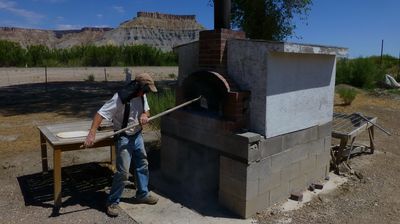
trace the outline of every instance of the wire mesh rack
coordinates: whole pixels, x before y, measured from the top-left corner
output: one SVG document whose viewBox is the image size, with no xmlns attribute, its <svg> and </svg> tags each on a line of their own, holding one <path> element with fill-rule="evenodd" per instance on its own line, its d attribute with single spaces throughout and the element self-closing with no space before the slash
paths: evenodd
<svg viewBox="0 0 400 224">
<path fill-rule="evenodd" d="M 340 144 L 332 147 L 331 153 L 332 159 L 332 164 L 334 168 L 336 173 L 339 173 L 339 164 L 343 162 L 347 167 L 351 169 L 347 162 L 352 154 L 363 152 L 365 152 L 368 148 L 370 153 L 374 153 L 374 126 L 376 125 L 377 117 L 368 117 L 358 113 L 347 114 L 341 113 L 333 113 L 332 130 L 332 137 L 335 138 L 340 139 Z M 356 146 L 355 141 L 356 137 L 365 131 L 368 131 L 369 138 L 370 142 L 370 146 Z"/>
</svg>

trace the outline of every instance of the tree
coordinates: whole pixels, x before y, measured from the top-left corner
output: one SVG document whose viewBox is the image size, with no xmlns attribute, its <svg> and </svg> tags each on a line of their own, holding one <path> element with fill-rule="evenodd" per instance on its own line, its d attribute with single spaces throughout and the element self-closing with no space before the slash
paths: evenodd
<svg viewBox="0 0 400 224">
<path fill-rule="evenodd" d="M 0 40 L 0 67 L 17 66 L 24 65 L 25 59 L 25 50 L 21 48 L 21 47 L 18 43 L 5 40 Z"/>
<path fill-rule="evenodd" d="M 250 38 L 257 39 L 278 40 L 282 40 L 285 38 L 294 34 L 295 25 L 293 21 L 295 15 L 299 15 L 302 20 L 306 19 L 312 3 L 312 0 L 232 0 L 232 22 L 233 28 L 239 28 L 246 32 L 246 35 Z"/>
</svg>

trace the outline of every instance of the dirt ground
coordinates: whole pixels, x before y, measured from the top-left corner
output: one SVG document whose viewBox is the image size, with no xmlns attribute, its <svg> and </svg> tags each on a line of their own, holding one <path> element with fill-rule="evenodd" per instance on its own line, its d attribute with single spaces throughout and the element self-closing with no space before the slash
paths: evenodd
<svg viewBox="0 0 400 224">
<path fill-rule="evenodd" d="M 51 175 L 41 175 L 41 168 L 39 134 L 35 126 L 91 118 L 98 107 L 104 103 L 121 83 L 113 82 L 101 82 L 93 83 L 87 82 L 66 83 L 53 83 L 46 89 L 41 83 L 0 88 L 0 211 L 1 223 L 135 223 L 132 219 L 123 213 L 117 218 L 110 218 L 104 212 L 104 200 L 106 196 L 105 186 L 109 184 L 111 175 L 100 165 L 81 160 L 71 153 L 65 153 L 62 165 L 69 168 L 63 169 L 66 179 L 63 184 L 63 208 L 59 216 L 53 216 L 51 194 L 52 194 Z M 357 156 L 350 160 L 350 165 L 358 175 L 343 173 L 349 180 L 333 192 L 319 196 L 298 210 L 282 212 L 277 205 L 253 217 L 261 223 L 400 223 L 400 149 L 400 100 L 390 94 L 361 92 L 351 106 L 342 106 L 339 97 L 335 101 L 335 111 L 348 113 L 361 112 L 366 115 L 378 117 L 378 124 L 392 133 L 391 137 L 376 129 L 376 150 L 374 154 Z M 101 177 L 104 184 L 97 189 L 76 188 L 77 182 L 69 183 L 72 179 L 81 181 L 86 184 L 90 183 L 88 175 Z M 356 140 L 362 143 L 368 142 L 368 137 L 365 133 Z M 75 175 L 81 178 L 68 178 Z"/>
</svg>

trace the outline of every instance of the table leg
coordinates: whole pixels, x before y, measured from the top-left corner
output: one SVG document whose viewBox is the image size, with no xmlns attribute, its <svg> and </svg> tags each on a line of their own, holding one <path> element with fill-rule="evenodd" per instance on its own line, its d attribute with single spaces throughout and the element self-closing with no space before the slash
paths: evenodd
<svg viewBox="0 0 400 224">
<path fill-rule="evenodd" d="M 61 154 L 62 152 L 60 148 L 54 148 L 54 156 L 53 161 L 54 171 L 53 175 L 54 181 L 54 207 L 55 211 L 59 211 L 59 209 L 61 208 L 62 198 L 62 193 L 61 195 L 62 188 L 61 190 L 62 185 L 61 180 L 62 180 L 61 175 Z"/>
<path fill-rule="evenodd" d="M 331 150 L 331 156 L 333 161 L 334 171 L 337 174 L 339 174 L 339 165 L 343 160 L 344 156 L 344 152 L 346 149 L 347 144 L 348 142 L 348 138 L 346 137 L 340 139 L 340 144 L 337 150 L 338 151 L 332 152 Z"/>
<path fill-rule="evenodd" d="M 44 135 L 40 131 L 40 138 L 41 152 L 42 166 L 42 170 L 44 174 L 48 172 L 48 163 L 47 152 L 47 148 L 46 139 Z"/>
<path fill-rule="evenodd" d="M 369 137 L 370 141 L 370 146 L 371 154 L 375 153 L 374 152 L 375 147 L 374 142 L 374 126 L 372 126 L 368 128 Z"/>
</svg>

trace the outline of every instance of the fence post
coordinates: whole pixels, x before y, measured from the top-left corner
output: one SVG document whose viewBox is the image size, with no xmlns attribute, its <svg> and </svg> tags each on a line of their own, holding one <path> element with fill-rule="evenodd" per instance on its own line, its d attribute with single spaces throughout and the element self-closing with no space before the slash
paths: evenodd
<svg viewBox="0 0 400 224">
<path fill-rule="evenodd" d="M 105 82 L 107 82 L 107 77 L 106 68 L 104 68 L 104 74 Z"/>
</svg>

